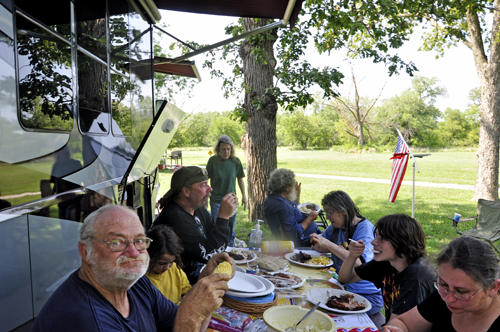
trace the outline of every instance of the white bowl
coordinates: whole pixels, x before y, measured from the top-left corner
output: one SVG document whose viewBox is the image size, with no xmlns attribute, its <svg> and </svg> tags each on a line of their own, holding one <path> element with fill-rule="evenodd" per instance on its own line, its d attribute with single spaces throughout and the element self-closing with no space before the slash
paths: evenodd
<svg viewBox="0 0 500 332">
<path fill-rule="evenodd" d="M 284 332 L 287 327 L 292 326 L 298 322 L 309 310 L 296 305 L 285 305 L 281 306 L 276 306 L 266 310 L 263 315 L 263 318 L 268 327 L 268 331 L 275 332 Z M 336 323 L 326 314 L 316 310 L 299 325 L 298 329 L 304 328 L 307 326 L 314 326 L 320 329 L 330 332 L 336 331 Z"/>
</svg>

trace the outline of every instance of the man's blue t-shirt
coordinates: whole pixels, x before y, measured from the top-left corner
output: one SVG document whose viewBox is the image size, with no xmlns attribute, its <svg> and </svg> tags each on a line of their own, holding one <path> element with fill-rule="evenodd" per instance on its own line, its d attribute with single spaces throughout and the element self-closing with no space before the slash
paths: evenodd
<svg viewBox="0 0 500 332">
<path fill-rule="evenodd" d="M 52 295 L 43 307 L 36 319 L 31 332 L 66 332 L 70 331 L 87 332 L 113 332 L 117 331 L 124 332 L 146 331 L 150 332 L 159 331 L 172 331 L 178 307 L 162 295 L 160 291 L 144 276 L 137 281 L 128 291 L 128 295 L 130 306 L 130 315 L 125 319 L 112 304 L 91 285 L 80 278 L 77 270 L 69 276 Z"/>
</svg>

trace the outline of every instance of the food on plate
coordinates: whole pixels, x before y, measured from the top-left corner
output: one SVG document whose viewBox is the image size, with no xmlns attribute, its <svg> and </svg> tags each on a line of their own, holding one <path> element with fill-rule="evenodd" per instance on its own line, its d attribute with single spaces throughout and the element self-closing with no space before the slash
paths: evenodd
<svg viewBox="0 0 500 332">
<path fill-rule="evenodd" d="M 256 263 L 257 264 L 259 268 L 270 271 L 277 271 L 286 269 L 288 266 L 288 262 L 284 259 L 271 256 L 266 256 L 257 260 Z"/>
<path fill-rule="evenodd" d="M 249 260 L 252 259 L 254 254 L 253 253 L 248 251 L 244 251 L 240 249 L 234 249 L 230 252 L 228 252 L 229 256 L 233 258 L 234 260 L 241 261 L 247 259 L 245 260 Z"/>
<path fill-rule="evenodd" d="M 305 263 L 309 260 L 312 259 L 312 256 L 302 252 L 303 251 L 298 251 L 300 252 L 296 254 L 292 256 L 291 255 L 291 259 L 300 263 Z"/>
<path fill-rule="evenodd" d="M 316 211 L 316 205 L 312 204 L 308 204 L 299 208 L 300 211 L 306 213 L 310 213 L 312 211 Z"/>
<path fill-rule="evenodd" d="M 366 305 L 354 300 L 354 294 L 344 294 L 339 296 L 335 295 L 332 296 L 327 299 L 326 306 L 335 309 L 346 311 L 359 311 L 365 309 Z"/>
<path fill-rule="evenodd" d="M 320 327 L 315 326 L 311 326 L 307 325 L 308 326 L 302 327 L 300 326 L 296 328 L 296 331 L 299 332 L 328 332 L 327 330 L 319 328 Z M 290 325 L 289 323 L 280 323 L 278 327 L 283 330 L 285 330 L 290 327 L 295 327 L 295 324 Z"/>
<path fill-rule="evenodd" d="M 293 287 L 298 286 L 303 283 L 303 279 L 295 275 L 287 273 L 274 273 L 272 274 L 264 272 L 261 276 L 274 284 L 276 288 L 289 288 Z"/>
<path fill-rule="evenodd" d="M 332 260 L 324 256 L 317 256 L 319 257 L 315 257 L 307 261 L 306 264 L 313 265 L 328 265 L 332 264 Z"/>
<path fill-rule="evenodd" d="M 221 273 L 225 273 L 229 276 L 233 275 L 232 274 L 232 267 L 230 263 L 226 261 L 220 263 L 215 269 L 212 274 Z"/>
</svg>

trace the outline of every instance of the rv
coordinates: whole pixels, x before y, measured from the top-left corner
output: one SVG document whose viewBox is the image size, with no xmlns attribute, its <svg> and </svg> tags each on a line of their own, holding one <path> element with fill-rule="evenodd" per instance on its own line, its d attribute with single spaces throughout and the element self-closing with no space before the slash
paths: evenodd
<svg viewBox="0 0 500 332">
<path fill-rule="evenodd" d="M 147 229 L 153 221 L 159 182 L 157 165 L 185 113 L 167 101 L 155 99 L 154 72 L 199 77 L 194 63 L 186 59 L 211 48 L 200 49 L 174 59 L 157 58 L 153 53 L 153 34 L 162 9 L 209 14 L 282 19 L 269 28 L 280 25 L 297 15 L 302 1 L 274 0 L 201 0 L 0 0 L 0 331 L 29 331 L 39 311 L 53 292 L 81 263 L 77 248 L 79 227 L 87 215 L 106 204 L 126 204 L 134 209 Z M 213 48 L 236 39 L 232 39 L 216 44 Z"/>
</svg>

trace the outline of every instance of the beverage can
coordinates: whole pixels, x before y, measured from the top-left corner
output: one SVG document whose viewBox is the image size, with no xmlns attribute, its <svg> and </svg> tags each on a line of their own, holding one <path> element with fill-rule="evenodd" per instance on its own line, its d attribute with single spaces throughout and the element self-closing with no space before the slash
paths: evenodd
<svg viewBox="0 0 500 332">
<path fill-rule="evenodd" d="M 278 254 L 284 254 L 295 251 L 294 250 L 294 242 L 292 241 L 263 241 L 261 245 L 261 249 L 263 253 Z"/>
</svg>

